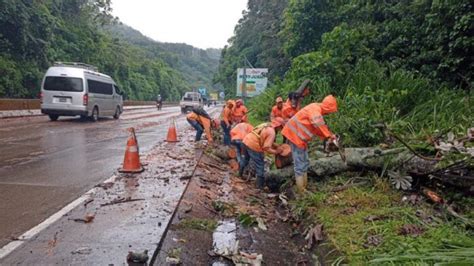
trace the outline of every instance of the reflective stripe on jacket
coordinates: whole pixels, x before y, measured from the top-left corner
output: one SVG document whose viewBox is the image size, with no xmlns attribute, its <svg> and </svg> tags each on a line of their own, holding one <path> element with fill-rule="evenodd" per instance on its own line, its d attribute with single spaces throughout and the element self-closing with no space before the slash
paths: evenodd
<svg viewBox="0 0 474 266">
<path fill-rule="evenodd" d="M 247 134 L 248 134 L 253 131 L 253 127 L 251 124 L 243 122 L 238 124 L 230 131 L 231 139 L 232 140 L 243 140 Z"/>
<path fill-rule="evenodd" d="M 284 136 L 293 143 L 300 148 L 305 149 L 307 148 L 307 144 L 314 136 L 318 136 L 321 139 L 325 139 L 333 136 L 326 124 L 323 117 L 320 105 L 316 103 L 312 103 L 302 109 L 288 121 L 282 131 L 282 135 Z"/>
</svg>

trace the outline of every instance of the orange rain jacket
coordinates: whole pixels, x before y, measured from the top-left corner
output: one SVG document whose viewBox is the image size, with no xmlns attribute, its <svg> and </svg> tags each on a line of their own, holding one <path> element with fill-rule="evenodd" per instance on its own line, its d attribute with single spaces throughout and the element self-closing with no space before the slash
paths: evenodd
<svg viewBox="0 0 474 266">
<path fill-rule="evenodd" d="M 201 116 L 193 112 L 191 112 L 187 115 L 187 119 L 191 120 L 196 121 L 203 126 L 204 130 L 206 134 L 207 140 L 210 142 L 214 141 L 213 140 L 211 132 L 211 120 L 203 116 Z"/>
<path fill-rule="evenodd" d="M 321 104 L 315 103 L 310 104 L 301 110 L 287 122 L 282 131 L 282 135 L 284 136 L 298 147 L 305 150 L 307 148 L 307 144 L 315 135 L 322 139 L 326 139 L 332 137 L 333 135 L 325 123 L 323 116 L 324 115 L 337 112 L 337 103 L 335 98 L 331 95 L 325 97 Z"/>
<path fill-rule="evenodd" d="M 243 140 L 247 134 L 248 134 L 253 130 L 253 126 L 251 124 L 244 122 L 238 124 L 230 131 L 231 139 L 232 140 Z"/>
<path fill-rule="evenodd" d="M 234 106 L 234 108 L 232 112 L 232 120 L 234 123 L 247 122 L 247 119 L 246 115 L 248 111 L 246 107 L 243 105 L 239 106 L 241 107 Z"/>
<path fill-rule="evenodd" d="M 246 135 L 243 141 L 244 144 L 253 151 L 262 153 L 266 151 L 271 148 L 274 143 L 276 135 L 275 129 L 271 125 L 270 123 L 266 123 L 258 126 L 250 133 Z"/>
<path fill-rule="evenodd" d="M 276 104 L 275 106 L 273 106 L 270 118 L 272 120 L 276 118 L 276 117 L 280 117 L 283 118 L 283 108 L 281 109 L 280 110 Z"/>
<path fill-rule="evenodd" d="M 232 110 L 235 106 L 235 101 L 231 100 L 229 100 L 226 102 L 226 106 L 225 106 L 221 116 L 222 116 L 222 120 L 225 122 L 227 126 L 230 126 L 232 123 L 233 118 L 232 115 Z M 229 106 L 232 105 L 232 107 Z"/>
<path fill-rule="evenodd" d="M 295 108 L 292 107 L 291 101 L 290 99 L 286 99 L 288 100 L 283 104 L 282 113 L 282 117 L 285 121 L 286 122 L 292 117 L 300 110 L 300 106 L 299 105 Z"/>
</svg>

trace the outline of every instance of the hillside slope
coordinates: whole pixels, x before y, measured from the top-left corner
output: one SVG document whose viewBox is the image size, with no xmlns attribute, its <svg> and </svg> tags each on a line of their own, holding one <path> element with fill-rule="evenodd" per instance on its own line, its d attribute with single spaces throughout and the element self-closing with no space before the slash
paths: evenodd
<svg viewBox="0 0 474 266">
<path fill-rule="evenodd" d="M 144 35 L 137 30 L 127 25 L 119 23 L 105 27 L 106 32 L 128 43 L 139 47 L 145 50 L 149 56 L 159 58 L 166 62 L 167 64 L 181 73 L 187 83 L 192 87 L 202 87 L 213 88 L 212 78 L 217 69 L 220 57 L 221 49 L 209 49 L 203 50 L 184 43 L 166 43 L 158 42 Z"/>
</svg>

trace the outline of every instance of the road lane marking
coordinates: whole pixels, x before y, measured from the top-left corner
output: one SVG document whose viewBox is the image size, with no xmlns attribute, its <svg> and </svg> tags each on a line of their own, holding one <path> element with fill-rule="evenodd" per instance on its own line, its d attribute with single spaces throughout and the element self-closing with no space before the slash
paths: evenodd
<svg viewBox="0 0 474 266">
<path fill-rule="evenodd" d="M 59 211 L 49 217 L 41 223 L 27 231 L 18 238 L 20 240 L 15 240 L 4 245 L 0 250 L 0 261 L 6 257 L 22 245 L 48 227 L 52 224 L 56 222 L 66 214 L 87 200 L 91 194 L 94 194 L 99 188 L 94 187 L 77 199 L 70 203 Z M 153 255 L 152 262 L 155 258 L 161 248 L 160 245 L 167 233 L 163 233 L 163 235 L 158 245 L 157 252 Z M 114 175 L 108 179 L 102 183 L 115 182 L 117 177 L 117 176 Z M 173 218 L 176 213 L 177 207 L 173 210 L 173 214 L 167 225 L 168 228 Z M 211 108 L 210 112 L 213 116 L 219 109 Z M 188 181 L 184 190 L 182 193 L 181 199 L 185 193 L 190 182 Z M 195 171 L 199 163 L 200 157 L 194 169 Z M 165 232 L 167 231 L 165 228 Z"/>
<path fill-rule="evenodd" d="M 80 197 L 67 205 L 57 212 L 49 217 L 45 220 L 39 224 L 22 234 L 18 239 L 7 244 L 0 249 L 0 261 L 7 256 L 24 243 L 28 240 L 32 239 L 35 236 L 65 215 L 84 202 L 90 197 L 90 195 L 94 194 L 99 188 L 95 187 L 88 191 Z M 114 175 L 102 183 L 114 182 L 118 176 Z"/>
</svg>

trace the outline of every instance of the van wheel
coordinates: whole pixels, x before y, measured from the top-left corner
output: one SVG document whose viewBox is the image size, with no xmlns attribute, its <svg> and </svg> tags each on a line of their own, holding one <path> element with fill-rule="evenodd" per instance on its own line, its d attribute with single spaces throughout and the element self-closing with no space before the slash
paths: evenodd
<svg viewBox="0 0 474 266">
<path fill-rule="evenodd" d="M 96 108 L 95 106 L 90 117 L 91 121 L 96 122 L 98 120 L 99 114 L 97 106 Z"/>
<path fill-rule="evenodd" d="M 115 112 L 114 116 L 112 117 L 115 119 L 119 119 L 121 113 L 120 112 L 120 107 L 117 106 Z"/>
<path fill-rule="evenodd" d="M 57 121 L 59 117 L 59 115 L 51 114 L 50 113 L 49 118 L 51 121 Z"/>
</svg>

